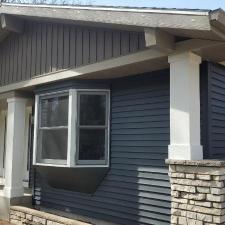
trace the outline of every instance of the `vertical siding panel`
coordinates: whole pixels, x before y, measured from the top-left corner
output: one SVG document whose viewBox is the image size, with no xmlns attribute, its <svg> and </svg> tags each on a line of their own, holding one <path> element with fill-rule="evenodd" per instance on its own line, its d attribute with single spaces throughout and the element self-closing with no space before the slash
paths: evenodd
<svg viewBox="0 0 225 225">
<path fill-rule="evenodd" d="M 63 57 L 64 57 L 63 62 L 63 68 L 69 68 L 69 64 L 70 50 L 70 38 L 69 31 L 69 27 L 68 25 L 64 27 L 64 35 L 63 33 L 64 37 L 64 43 L 63 52 L 64 50 Z"/>
<path fill-rule="evenodd" d="M 83 32 L 81 28 L 78 28 L 77 31 L 76 36 L 77 34 L 76 43 L 76 66 L 78 66 L 78 67 L 82 65 L 83 63 L 82 59 L 83 61 Z"/>
<path fill-rule="evenodd" d="M 72 25 L 70 28 L 70 54 L 69 61 L 70 59 L 69 66 L 73 68 L 76 66 L 76 30 Z"/>
<path fill-rule="evenodd" d="M 31 57 L 32 61 L 31 62 L 31 77 L 35 76 L 36 72 L 36 60 L 37 44 L 37 25 L 36 23 L 32 23 L 32 53 Z"/>
<path fill-rule="evenodd" d="M 2 55 L 4 56 L 3 59 L 2 71 L 3 77 L 2 82 L 4 86 L 6 83 L 6 47 L 4 44 L 2 47 Z"/>
<path fill-rule="evenodd" d="M 2 65 L 3 56 L 1 53 L 0 55 L 0 86 L 4 85 L 3 84 L 2 80 L 3 81 Z M 0 49 L 2 49 L 1 43 L 0 45 Z"/>
<path fill-rule="evenodd" d="M 19 45 L 19 41 L 17 35 L 14 35 L 14 52 L 13 59 L 14 57 L 13 62 L 13 66 L 14 64 L 13 69 L 13 82 L 17 81 L 18 79 L 19 81 L 18 76 L 18 55 Z"/>
<path fill-rule="evenodd" d="M 47 52 L 47 24 L 43 23 L 41 29 L 41 64 L 40 68 L 41 68 L 40 74 L 45 74 L 46 72 L 46 68 Z"/>
<path fill-rule="evenodd" d="M 4 49 L 1 44 L 0 47 L 2 49 L 1 60 L 1 69 L 0 67 L 1 71 L 0 69 L 1 74 L 0 79 L 0 85 L 3 86 L 4 82 L 4 74 L 3 70 L 4 62 L 4 54 L 3 56 L 4 52 L 3 49 Z"/>
<path fill-rule="evenodd" d="M 57 44 L 58 40 L 57 42 L 58 36 L 57 37 L 58 33 L 58 28 L 56 24 L 53 24 L 52 42 L 52 72 L 55 72 L 57 69 L 57 62 L 58 48 Z"/>
<path fill-rule="evenodd" d="M 32 56 L 32 25 L 33 24 L 29 23 L 27 25 L 27 46 L 26 59 L 27 63 L 26 74 L 26 79 L 30 79 L 31 77 L 31 68 L 32 58 L 31 60 Z"/>
<path fill-rule="evenodd" d="M 0 85 L 3 86 L 4 84 L 4 74 L 3 70 L 4 62 L 4 54 L 3 56 L 4 53 L 2 45 L 0 45 L 1 50 L 2 49 L 1 59 L 1 63 L 0 74 L 1 72 L 0 79 Z"/>
<path fill-rule="evenodd" d="M 121 33 L 119 31 L 115 31 L 114 33 L 113 31 L 113 57 L 117 57 L 121 55 Z"/>
<path fill-rule="evenodd" d="M 139 35 L 138 39 L 139 45 L 139 50 L 143 50 L 145 47 L 145 40 L 144 33 L 139 33 L 138 37 Z"/>
<path fill-rule="evenodd" d="M 18 52 L 18 61 L 17 76 L 17 81 L 22 80 L 22 65 L 23 67 L 22 63 L 23 49 L 23 42 L 22 35 L 19 36 L 19 41 L 18 46 L 19 44 L 18 49 L 19 47 Z"/>
<path fill-rule="evenodd" d="M 23 46 L 22 49 L 22 66 L 21 70 L 22 68 L 21 72 L 22 80 L 26 80 L 26 76 L 27 64 L 27 58 L 28 46 L 28 42 L 27 35 L 24 34 L 22 37 Z M 27 32 L 26 29 L 25 32 Z"/>
<path fill-rule="evenodd" d="M 104 58 L 104 44 L 105 40 L 104 39 L 104 30 L 99 29 L 97 32 L 97 60 L 98 62 L 103 60 Z"/>
<path fill-rule="evenodd" d="M 113 57 L 113 53 L 112 49 L 113 45 L 112 40 L 112 31 L 108 30 L 105 32 L 105 59 L 108 59 Z"/>
<path fill-rule="evenodd" d="M 72 67 L 74 68 L 92 63 L 103 61 L 114 57 L 118 57 L 125 54 L 129 54 L 129 52 L 135 52 L 145 47 L 144 46 L 143 32 L 139 33 L 110 29 L 97 28 L 72 25 L 64 25 L 55 23 L 31 21 L 25 23 L 24 33 L 22 35 L 16 34 L 12 34 L 2 42 L 0 49 L 2 53 L 4 50 L 4 57 L 2 57 L 2 65 L 1 69 L 2 73 L 2 84 L 12 83 L 17 81 L 29 79 L 37 75 L 42 75 L 51 72 Z"/>
<path fill-rule="evenodd" d="M 129 48 L 130 44 L 129 37 L 129 33 L 127 32 L 121 32 L 121 55 L 125 55 L 129 53 Z"/>
<path fill-rule="evenodd" d="M 136 52 L 138 51 L 138 33 L 136 32 L 131 32 L 130 35 L 130 52 L 133 52 L 131 53 Z"/>
<path fill-rule="evenodd" d="M 5 65 L 6 63 L 5 68 L 5 84 L 8 84 L 9 82 L 9 59 L 10 55 L 9 57 L 10 44 L 9 39 L 7 39 L 6 46 L 6 58 Z"/>
<path fill-rule="evenodd" d="M 47 24 L 46 39 L 46 73 L 47 73 L 51 72 L 52 68 L 51 64 L 52 62 L 52 24 Z"/>
<path fill-rule="evenodd" d="M 83 58 L 83 64 L 86 65 L 90 63 L 90 34 L 88 29 L 84 29 L 83 32 L 83 50 L 82 48 L 83 54 L 82 52 Z"/>
<path fill-rule="evenodd" d="M 38 23 L 37 28 L 37 35 L 36 50 L 36 65 L 35 69 L 36 73 L 35 75 L 40 75 L 41 73 L 41 53 L 44 48 L 42 50 L 42 24 L 40 23 Z"/>
<path fill-rule="evenodd" d="M 10 43 L 10 47 L 9 58 L 10 59 L 9 62 L 9 83 L 12 83 L 13 81 L 13 59 L 14 59 L 13 55 L 14 47 L 14 42 L 13 37 L 12 35 L 9 39 Z"/>
<path fill-rule="evenodd" d="M 57 62 L 57 66 L 58 70 L 61 70 L 63 67 L 63 45 L 64 41 L 63 38 L 64 26 L 60 24 L 59 26 L 58 24 L 58 43 L 57 48 L 58 46 Z"/>
<path fill-rule="evenodd" d="M 90 31 L 90 63 L 95 63 L 97 60 L 97 39 L 96 30 L 92 29 Z"/>
</svg>

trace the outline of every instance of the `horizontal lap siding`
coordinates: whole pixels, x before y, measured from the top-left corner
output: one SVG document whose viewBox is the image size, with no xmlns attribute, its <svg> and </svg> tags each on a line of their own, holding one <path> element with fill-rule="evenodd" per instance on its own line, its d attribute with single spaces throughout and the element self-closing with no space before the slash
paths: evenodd
<svg viewBox="0 0 225 225">
<path fill-rule="evenodd" d="M 209 94 L 209 102 L 208 100 L 209 108 L 209 123 L 209 158 L 225 158 L 225 67 L 220 65 L 209 63 L 208 67 L 208 71 L 209 87 L 208 86 Z"/>
<path fill-rule="evenodd" d="M 0 60 L 0 86 L 9 84 L 24 80 L 27 80 L 37 76 L 73 67 L 72 68 L 102 61 L 108 59 L 125 55 L 144 49 L 145 43 L 143 32 L 132 32 L 108 29 L 78 26 L 52 23 L 38 22 L 26 22 L 24 32 L 23 34 L 12 34 L 0 44 L 0 49 L 1 53 Z"/>
<path fill-rule="evenodd" d="M 116 80 L 112 82 L 111 93 L 111 154 L 111 165 L 108 173 L 93 195 L 84 194 L 51 188 L 45 185 L 40 182 L 36 184 L 35 194 L 36 204 L 73 213 L 126 225 L 136 225 L 147 224 L 168 225 L 170 220 L 170 188 L 168 174 L 168 169 L 164 162 L 167 157 L 167 147 L 169 143 L 169 71 L 163 71 L 156 74 L 141 75 L 134 77 Z"/>
</svg>

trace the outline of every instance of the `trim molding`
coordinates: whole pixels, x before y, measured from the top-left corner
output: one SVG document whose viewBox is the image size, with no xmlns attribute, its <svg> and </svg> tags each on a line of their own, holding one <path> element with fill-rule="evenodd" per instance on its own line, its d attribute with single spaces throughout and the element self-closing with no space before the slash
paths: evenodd
<svg viewBox="0 0 225 225">
<path fill-rule="evenodd" d="M 3 93 L 15 90 L 30 88 L 37 85 L 51 83 L 51 82 L 63 80 L 71 78 L 80 78 L 85 79 L 85 75 L 89 75 L 88 78 L 91 79 L 97 79 L 98 72 L 104 72 L 106 75 L 108 71 L 118 68 L 129 66 L 130 64 L 134 64 L 142 62 L 159 58 L 166 57 L 167 54 L 155 49 L 149 49 L 140 52 L 104 61 L 73 69 L 69 69 L 60 71 L 39 76 L 29 80 L 23 81 L 8 85 L 0 87 L 0 93 Z M 93 77 L 90 78 L 90 75 L 93 75 Z"/>
</svg>

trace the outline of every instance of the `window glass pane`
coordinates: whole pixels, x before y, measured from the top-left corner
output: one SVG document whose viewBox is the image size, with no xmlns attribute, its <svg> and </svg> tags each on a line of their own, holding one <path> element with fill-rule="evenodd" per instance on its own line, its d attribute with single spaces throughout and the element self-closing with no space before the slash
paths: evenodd
<svg viewBox="0 0 225 225">
<path fill-rule="evenodd" d="M 67 129 L 58 129 L 54 130 L 41 130 L 39 131 L 39 135 L 38 152 L 41 153 L 40 156 L 41 159 L 51 159 L 66 160 L 67 158 L 67 139 L 68 133 Z"/>
<path fill-rule="evenodd" d="M 91 95 L 85 94 L 81 94 L 80 97 L 80 111 L 79 116 L 80 114 L 79 122 L 80 120 L 80 125 L 105 125 L 106 123 L 106 96 L 104 95 L 99 95 L 95 94 Z"/>
<path fill-rule="evenodd" d="M 40 118 L 41 122 L 41 127 L 45 127 L 64 126 L 68 126 L 68 96 L 55 96 L 57 97 L 48 98 L 44 98 L 40 100 L 41 110 L 41 114 Z"/>
<path fill-rule="evenodd" d="M 80 129 L 79 138 L 79 160 L 104 160 L 105 158 L 105 129 Z"/>
</svg>

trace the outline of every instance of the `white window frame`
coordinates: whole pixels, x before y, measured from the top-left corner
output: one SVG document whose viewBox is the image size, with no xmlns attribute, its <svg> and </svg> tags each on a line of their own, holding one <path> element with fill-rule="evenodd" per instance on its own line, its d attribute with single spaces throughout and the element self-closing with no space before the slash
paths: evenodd
<svg viewBox="0 0 225 225">
<path fill-rule="evenodd" d="M 33 164 L 41 166 L 64 167 L 70 167 L 74 168 L 78 167 L 82 168 L 83 167 L 109 167 L 110 155 L 110 98 L 111 100 L 110 94 L 110 90 L 106 89 L 70 89 L 70 90 L 54 92 L 36 95 L 35 98 L 35 105 L 34 126 L 34 130 L 33 153 Z M 59 164 L 57 160 L 53 160 L 42 162 L 41 163 L 37 161 L 37 156 L 38 152 L 37 151 L 39 122 L 39 111 L 40 113 L 39 103 L 40 97 L 47 97 L 52 98 L 51 97 L 64 94 L 68 93 L 69 100 L 68 101 L 68 131 L 67 154 L 67 159 L 65 164 Z M 78 111 L 80 106 L 78 106 L 78 97 L 79 93 L 92 94 L 98 93 L 101 94 L 106 95 L 106 118 L 107 122 L 106 127 L 107 130 L 106 135 L 106 141 L 105 158 L 104 162 L 101 160 L 78 160 L 79 149 L 78 142 L 79 137 L 78 134 Z"/>
<path fill-rule="evenodd" d="M 30 138 L 30 132 L 32 120 L 32 107 L 30 106 L 26 108 L 25 126 L 25 137 L 24 144 L 25 142 L 24 163 L 24 179 L 23 181 L 24 187 L 28 188 L 29 187 L 29 183 L 30 165 L 30 160 L 32 159 L 29 159 L 30 154 L 29 143 L 31 142 Z"/>
<path fill-rule="evenodd" d="M 0 178 L 3 179 L 4 181 L 5 177 L 5 161 L 6 139 L 7 123 L 7 112 L 6 110 L 2 110 L 0 113 L 0 128 L 1 126 L 0 135 L 0 140 L 1 144 L 0 149 Z M 2 181 L 1 179 L 0 183 L 2 183 Z"/>
</svg>

